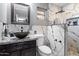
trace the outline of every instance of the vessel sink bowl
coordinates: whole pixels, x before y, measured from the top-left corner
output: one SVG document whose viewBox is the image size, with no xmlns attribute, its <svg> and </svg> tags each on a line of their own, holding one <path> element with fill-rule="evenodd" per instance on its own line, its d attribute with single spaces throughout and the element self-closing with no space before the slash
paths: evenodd
<svg viewBox="0 0 79 59">
<path fill-rule="evenodd" d="M 29 33 L 30 32 L 17 32 L 13 34 L 17 37 L 17 38 L 22 39 L 26 37 Z"/>
</svg>

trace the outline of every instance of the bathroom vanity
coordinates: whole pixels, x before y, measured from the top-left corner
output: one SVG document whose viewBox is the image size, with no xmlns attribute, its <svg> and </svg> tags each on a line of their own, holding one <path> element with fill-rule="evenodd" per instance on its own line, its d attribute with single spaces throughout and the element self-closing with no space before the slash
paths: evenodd
<svg viewBox="0 0 79 59">
<path fill-rule="evenodd" d="M 19 41 L 18 39 L 15 43 L 15 41 L 13 42 L 5 42 L 0 44 L 0 56 L 35 56 L 36 54 L 36 40 L 31 40 L 27 41 L 26 39 L 26 41 L 22 40 Z"/>
<path fill-rule="evenodd" d="M 7 37 L 5 37 L 4 40 L 3 39 L 0 43 L 0 56 L 36 56 L 36 40 L 38 40 L 38 38 L 45 37 L 41 34 L 35 34 L 33 35 L 29 35 L 26 37 L 22 39 L 19 39 L 15 37 L 13 38 L 9 37 L 11 38 Z M 9 39 L 10 39 L 10 40 L 9 41 Z"/>
</svg>

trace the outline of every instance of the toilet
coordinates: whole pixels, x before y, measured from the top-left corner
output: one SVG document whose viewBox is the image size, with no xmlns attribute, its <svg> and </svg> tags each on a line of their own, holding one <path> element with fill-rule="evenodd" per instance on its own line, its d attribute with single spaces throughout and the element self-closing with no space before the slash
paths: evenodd
<svg viewBox="0 0 79 59">
<path fill-rule="evenodd" d="M 37 45 L 38 45 L 37 49 L 39 54 L 41 55 L 39 56 L 50 56 L 52 52 L 49 46 L 47 46 L 44 44 L 44 40 L 45 39 L 41 38 L 37 40 Z"/>
<path fill-rule="evenodd" d="M 38 49 L 38 51 L 41 56 L 50 56 L 52 52 L 51 50 L 48 46 L 44 45 L 43 46 L 39 46 Z"/>
</svg>

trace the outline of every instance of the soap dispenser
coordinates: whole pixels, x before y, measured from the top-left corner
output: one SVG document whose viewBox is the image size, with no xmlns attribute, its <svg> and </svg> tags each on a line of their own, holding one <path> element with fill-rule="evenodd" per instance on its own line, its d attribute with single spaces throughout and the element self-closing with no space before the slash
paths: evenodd
<svg viewBox="0 0 79 59">
<path fill-rule="evenodd" d="M 6 23 L 3 23 L 3 29 L 4 27 L 2 34 L 3 36 L 7 37 L 8 35 L 7 36 L 8 32 L 7 25 Z"/>
<path fill-rule="evenodd" d="M 5 24 L 4 35 L 5 36 L 7 37 L 8 35 L 7 36 L 8 32 L 7 27 Z"/>
</svg>

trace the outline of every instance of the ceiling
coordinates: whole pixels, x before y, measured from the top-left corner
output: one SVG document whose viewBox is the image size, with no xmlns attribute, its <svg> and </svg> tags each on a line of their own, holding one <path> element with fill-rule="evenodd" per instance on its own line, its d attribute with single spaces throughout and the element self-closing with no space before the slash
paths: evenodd
<svg viewBox="0 0 79 59">
<path fill-rule="evenodd" d="M 59 7 L 64 7 L 70 4 L 68 3 L 55 3 L 53 4 Z"/>
</svg>

